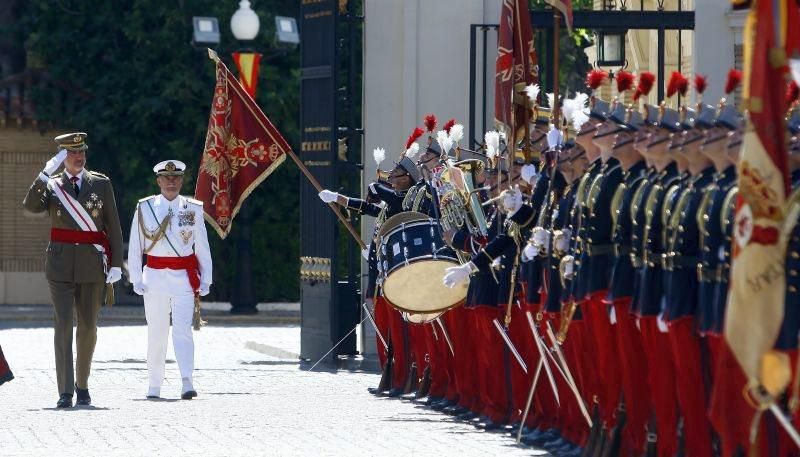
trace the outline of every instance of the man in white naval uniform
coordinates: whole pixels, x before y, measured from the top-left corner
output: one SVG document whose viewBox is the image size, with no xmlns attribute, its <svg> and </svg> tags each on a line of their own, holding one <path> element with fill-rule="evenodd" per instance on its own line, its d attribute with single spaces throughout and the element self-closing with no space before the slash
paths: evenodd
<svg viewBox="0 0 800 457">
<path fill-rule="evenodd" d="M 197 396 L 192 379 L 194 364 L 194 348 L 192 328 L 196 297 L 208 294 L 212 279 L 212 262 L 203 213 L 203 202 L 179 195 L 186 164 L 176 160 L 159 162 L 153 169 L 162 194 L 140 199 L 133 218 L 128 253 L 128 265 L 130 280 L 136 293 L 144 296 L 145 313 L 148 326 L 148 343 L 147 362 L 149 377 L 148 398 L 159 398 L 164 375 L 171 313 L 173 346 L 182 379 L 182 399 L 188 400 Z M 141 262 L 144 255 L 147 259 L 144 269 Z"/>
</svg>

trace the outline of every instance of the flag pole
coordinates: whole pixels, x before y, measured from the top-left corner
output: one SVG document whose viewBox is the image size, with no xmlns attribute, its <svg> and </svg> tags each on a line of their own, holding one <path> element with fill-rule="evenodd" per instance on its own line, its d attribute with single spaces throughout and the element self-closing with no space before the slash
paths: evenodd
<svg viewBox="0 0 800 457">
<path fill-rule="evenodd" d="M 366 248 L 365 244 L 358 233 L 333 202 L 327 204 L 335 214 L 339 220 L 353 237 L 356 241 L 362 250 Z M 295 163 L 316 190 L 318 192 L 324 190 L 316 179 L 302 162 L 289 147 L 285 152 Z M 218 64 L 225 65 L 220 59 L 217 53 L 208 47 L 208 52 L 209 58 Z M 245 90 L 242 91 L 249 97 L 249 93 Z M 241 85 L 237 78 L 236 82 Z"/>
<path fill-rule="evenodd" d="M 560 41 L 559 37 L 560 33 L 560 18 L 559 11 L 554 8 L 553 11 L 554 16 L 553 53 L 553 106 L 550 107 L 553 121 L 555 128 L 559 128 L 559 76 L 559 63 Z"/>
</svg>

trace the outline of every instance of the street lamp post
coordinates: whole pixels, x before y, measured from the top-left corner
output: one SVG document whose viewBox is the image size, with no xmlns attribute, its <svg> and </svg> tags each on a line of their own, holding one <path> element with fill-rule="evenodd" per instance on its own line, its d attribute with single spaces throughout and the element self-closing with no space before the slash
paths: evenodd
<svg viewBox="0 0 800 457">
<path fill-rule="evenodd" d="M 238 224 L 237 255 L 235 287 L 231 297 L 231 314 L 254 314 L 258 312 L 253 282 L 252 259 L 252 222 L 253 212 L 249 206 L 243 204 L 238 215 Z M 253 50 L 248 44 L 257 37 L 260 25 L 259 16 L 251 9 L 249 0 L 241 0 L 239 4 L 239 9 L 231 16 L 230 27 L 234 36 L 241 44 L 239 52 L 233 52 L 233 58 L 239 71 L 239 77 L 242 84 L 251 97 L 255 98 L 257 85 L 259 64 L 261 55 Z"/>
</svg>

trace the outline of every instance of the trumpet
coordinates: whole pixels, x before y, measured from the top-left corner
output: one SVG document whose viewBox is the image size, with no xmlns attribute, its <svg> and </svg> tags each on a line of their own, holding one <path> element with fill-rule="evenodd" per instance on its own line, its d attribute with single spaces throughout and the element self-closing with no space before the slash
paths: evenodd
<svg viewBox="0 0 800 457">
<path fill-rule="evenodd" d="M 484 163 L 478 160 L 464 160 L 449 166 L 442 171 L 438 179 L 440 183 L 439 189 L 440 197 L 439 203 L 441 216 L 441 225 L 444 230 L 457 230 L 465 226 L 473 236 L 484 237 L 488 235 L 488 224 L 477 194 L 485 188 L 474 188 L 475 180 L 475 175 L 483 171 Z"/>
</svg>

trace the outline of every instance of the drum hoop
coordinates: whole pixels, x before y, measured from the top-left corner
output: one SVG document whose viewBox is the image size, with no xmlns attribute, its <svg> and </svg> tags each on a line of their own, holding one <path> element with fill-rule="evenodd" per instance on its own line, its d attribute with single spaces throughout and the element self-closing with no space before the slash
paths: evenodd
<svg viewBox="0 0 800 457">
<path fill-rule="evenodd" d="M 455 308 L 464 305 L 466 301 L 466 297 L 452 305 L 439 309 L 431 310 L 423 314 L 432 314 L 441 312 L 444 313 L 444 312 Z M 390 300 L 382 293 L 383 298 L 387 301 L 388 304 L 394 308 L 399 311 L 404 312 L 415 314 L 421 314 L 420 312 L 407 309 L 400 307 L 395 304 Z"/>
<path fill-rule="evenodd" d="M 458 263 L 458 259 L 454 254 L 452 257 L 448 256 L 440 256 L 435 258 L 431 255 L 425 255 L 423 256 L 419 256 L 407 259 L 408 264 L 414 263 L 423 260 L 447 260 L 452 259 L 457 267 Z M 391 273 L 395 271 L 400 267 L 407 266 L 405 258 L 398 264 L 393 267 L 387 271 L 384 277 L 384 282 Z M 452 248 L 447 247 L 447 248 L 452 250 Z"/>
<path fill-rule="evenodd" d="M 410 211 L 406 211 L 394 215 L 384 221 L 379 230 L 377 236 L 379 239 L 385 236 L 386 233 L 393 230 L 404 223 L 406 224 L 419 221 L 430 219 L 428 215 L 418 212 Z"/>
<path fill-rule="evenodd" d="M 409 320 L 407 316 L 403 316 L 405 322 L 414 325 L 423 325 L 427 323 L 431 323 L 440 317 L 444 315 L 445 312 L 423 313 L 412 313 L 407 311 L 403 311 L 404 314 L 409 315 L 415 315 L 424 314 L 429 315 L 434 314 L 437 316 L 431 319 L 421 322 L 413 322 Z"/>
<path fill-rule="evenodd" d="M 385 240 L 389 238 L 392 235 L 396 233 L 401 229 L 405 229 L 412 228 L 420 226 L 436 226 L 437 224 L 436 222 L 432 222 L 428 219 L 424 220 L 416 220 L 409 222 L 402 223 L 398 225 L 384 233 L 383 238 Z"/>
</svg>

